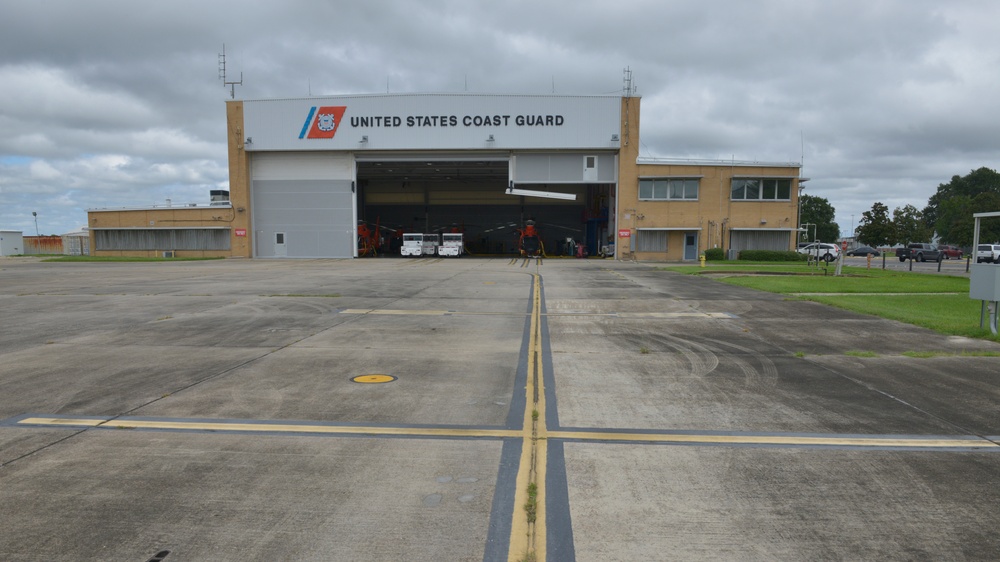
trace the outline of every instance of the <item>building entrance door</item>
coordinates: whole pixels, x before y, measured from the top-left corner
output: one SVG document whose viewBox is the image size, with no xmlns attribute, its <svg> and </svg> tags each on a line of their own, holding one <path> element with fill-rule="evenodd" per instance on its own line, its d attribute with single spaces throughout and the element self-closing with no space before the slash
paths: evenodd
<svg viewBox="0 0 1000 562">
<path fill-rule="evenodd" d="M 276 232 L 274 236 L 274 257 L 287 257 L 287 249 L 284 232 Z"/>
<path fill-rule="evenodd" d="M 685 233 L 684 260 L 693 260 L 697 259 L 697 233 Z"/>
</svg>

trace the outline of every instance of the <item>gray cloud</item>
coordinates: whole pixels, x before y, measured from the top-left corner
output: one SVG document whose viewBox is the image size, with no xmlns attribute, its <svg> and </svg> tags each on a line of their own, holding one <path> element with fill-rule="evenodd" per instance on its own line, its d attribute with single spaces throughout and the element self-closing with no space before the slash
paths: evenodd
<svg viewBox="0 0 1000 562">
<path fill-rule="evenodd" d="M 997 67 L 1000 57 L 994 29 L 1000 6 L 985 0 L 951 3 L 910 0 L 819 2 L 772 0 L 756 2 L 696 1 L 515 1 L 482 5 L 463 1 L 281 2 L 178 2 L 145 4 L 109 0 L 85 2 L 7 2 L 0 32 L 0 227 L 34 231 L 31 211 L 37 211 L 45 232 L 67 231 L 84 224 L 86 208 L 207 200 L 207 190 L 227 185 L 224 102 L 230 94 L 218 78 L 218 54 L 226 43 L 229 78 L 245 80 L 235 91 L 242 98 L 393 92 L 461 92 L 599 94 L 621 92 L 623 68 L 630 66 L 642 100 L 642 156 L 803 161 L 809 193 L 829 199 L 845 233 L 874 202 L 923 207 L 938 185 L 980 166 L 996 167 L 1000 139 L 991 118 L 999 112 Z"/>
</svg>

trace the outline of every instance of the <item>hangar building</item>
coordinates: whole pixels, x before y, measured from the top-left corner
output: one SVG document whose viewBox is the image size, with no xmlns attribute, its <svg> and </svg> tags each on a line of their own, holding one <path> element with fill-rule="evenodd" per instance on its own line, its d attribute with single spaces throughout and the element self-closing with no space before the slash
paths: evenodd
<svg viewBox="0 0 1000 562">
<path fill-rule="evenodd" d="M 591 256 L 602 251 L 619 259 L 691 261 L 708 248 L 789 250 L 795 247 L 800 164 L 639 158 L 640 98 L 634 96 L 496 95 L 464 94 L 398 94 L 227 101 L 230 191 L 213 192 L 212 204 L 162 208 L 98 209 L 87 211 L 94 255 L 184 255 L 262 258 L 357 258 L 359 229 L 379 232 L 386 250 L 399 232 L 464 231 L 466 247 L 473 256 L 516 253 L 517 229 L 534 219 L 548 256 L 568 255 L 575 245 L 584 245 Z"/>
</svg>

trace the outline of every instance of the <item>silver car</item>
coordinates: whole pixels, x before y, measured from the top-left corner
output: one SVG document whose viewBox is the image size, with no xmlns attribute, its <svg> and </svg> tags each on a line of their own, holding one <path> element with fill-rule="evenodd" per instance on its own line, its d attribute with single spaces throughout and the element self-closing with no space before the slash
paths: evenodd
<svg viewBox="0 0 1000 562">
<path fill-rule="evenodd" d="M 827 262 L 831 262 L 837 259 L 840 254 L 840 247 L 834 244 L 824 243 L 812 243 L 798 249 L 797 252 L 822 259 Z"/>
</svg>

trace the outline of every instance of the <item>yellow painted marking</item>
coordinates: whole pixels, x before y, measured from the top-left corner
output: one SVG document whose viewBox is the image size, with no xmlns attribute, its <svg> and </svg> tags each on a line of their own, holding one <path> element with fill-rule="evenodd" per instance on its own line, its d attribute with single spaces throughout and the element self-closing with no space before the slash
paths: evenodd
<svg viewBox="0 0 1000 562">
<path fill-rule="evenodd" d="M 994 449 L 1000 445 L 984 438 L 958 439 L 943 437 L 840 437 L 774 435 L 770 436 L 744 435 L 669 434 L 614 432 L 548 431 L 543 434 L 549 439 L 563 439 L 581 441 L 613 441 L 661 443 L 757 445 L 802 446 L 836 446 L 902 448 L 961 448 Z M 397 435 L 403 436 L 512 438 L 525 436 L 525 430 L 489 429 L 326 426 L 309 424 L 280 424 L 225 422 L 195 422 L 160 420 L 152 420 L 31 417 L 18 421 L 19 425 L 123 428 L 130 429 L 171 429 L 195 431 L 236 431 L 256 433 L 278 432 L 285 433 Z M 539 437 L 536 441 L 541 447 L 546 440 Z M 540 413 L 539 421 L 542 426 L 545 422 Z M 527 481 L 523 487 L 526 493 Z M 530 410 L 526 417 L 530 420 Z"/>
<path fill-rule="evenodd" d="M 361 375 L 351 378 L 352 382 L 361 383 L 375 384 L 391 382 L 396 380 L 396 377 L 383 374 L 370 374 L 368 375 Z"/>
<path fill-rule="evenodd" d="M 375 309 L 345 309 L 338 312 L 342 314 L 373 315 L 414 315 L 437 316 L 451 315 L 456 316 L 464 315 L 477 316 L 500 316 L 523 317 L 527 315 L 525 313 L 507 312 L 466 312 L 442 310 L 397 310 Z"/>
<path fill-rule="evenodd" d="M 619 317 L 626 318 L 705 318 L 730 319 L 734 317 L 726 313 L 700 312 L 636 312 L 632 313 L 621 313 L 615 314 Z"/>
<path fill-rule="evenodd" d="M 439 310 L 409 310 L 387 309 L 346 309 L 339 312 L 342 314 L 364 314 L 387 315 L 443 315 L 447 313 L 447 311 Z"/>
<path fill-rule="evenodd" d="M 600 312 L 571 311 L 567 312 L 554 312 L 546 313 L 545 316 L 554 317 L 570 317 L 575 316 L 624 318 L 692 318 L 731 319 L 735 317 L 729 313 L 706 312 Z M 486 312 L 435 310 L 409 310 L 387 309 L 344 309 L 339 312 L 340 314 L 377 315 L 428 315 L 432 316 L 453 315 L 491 315 L 524 316 L 524 313 L 506 312 Z"/>
<path fill-rule="evenodd" d="M 197 422 L 150 420 L 112 419 L 50 418 L 37 417 L 23 419 L 17 423 L 27 425 L 82 426 L 133 429 L 171 429 L 195 431 L 235 431 L 261 433 L 348 434 L 442 437 L 486 437 L 499 438 L 522 437 L 522 431 L 501 429 L 425 428 L 391 427 L 368 427 L 334 426 L 303 424 L 272 424 L 229 422 Z"/>
<path fill-rule="evenodd" d="M 545 478 L 547 455 L 547 432 L 545 420 L 544 380 L 542 371 L 540 278 L 536 273 L 534 277 L 532 311 L 529 330 L 529 349 L 527 366 L 526 403 L 522 428 L 522 453 L 515 485 L 514 512 L 508 556 L 508 562 L 514 562 L 527 558 L 529 553 L 534 553 L 533 559 L 542 562 L 546 560 L 545 489 Z M 528 487 L 532 484 L 536 485 L 535 512 L 535 522 L 529 522 L 525 505 L 529 502 Z"/>
<path fill-rule="evenodd" d="M 773 436 L 739 435 L 673 434 L 647 434 L 629 433 L 553 431 L 548 433 L 549 439 L 571 439 L 591 441 L 597 440 L 610 441 L 675 443 L 734 444 L 781 445 L 846 446 L 899 448 L 903 447 L 922 448 L 994 448 L 1000 445 L 982 438 L 970 439 L 930 438 L 919 437 L 909 438 L 887 437 L 851 437 L 793 436 L 777 435 Z"/>
</svg>

